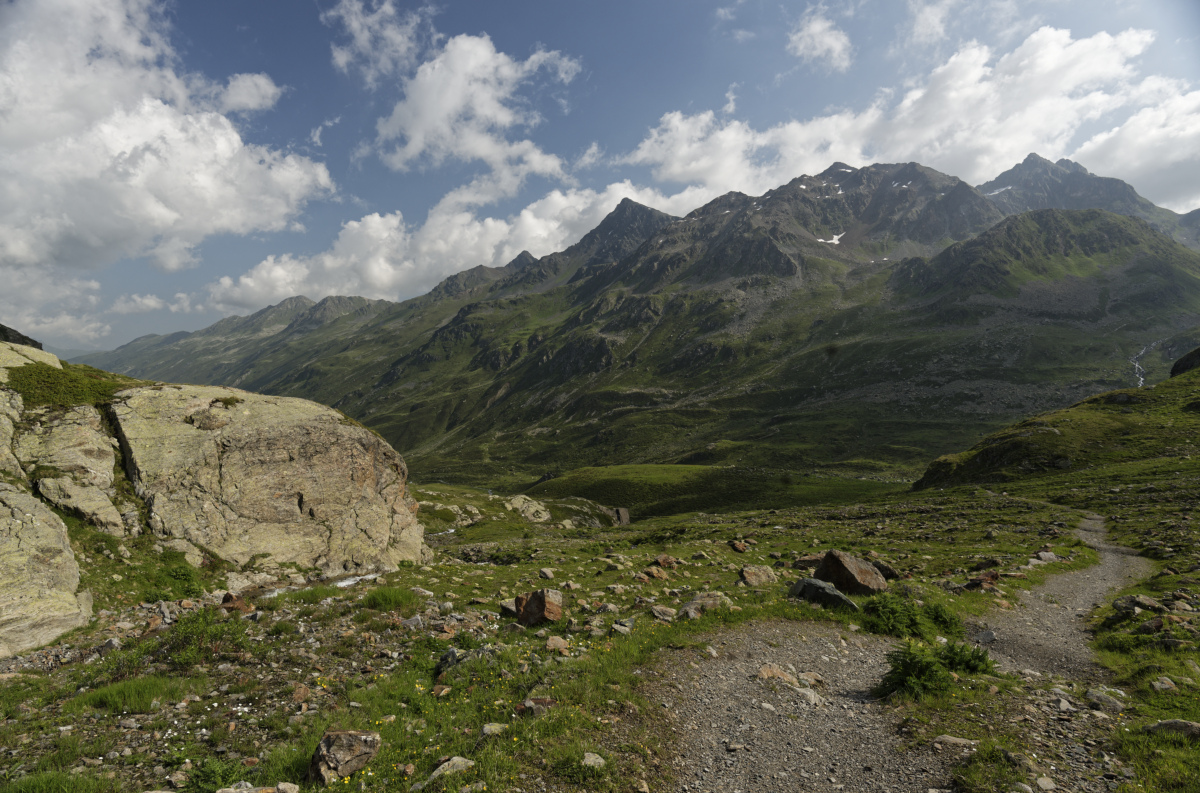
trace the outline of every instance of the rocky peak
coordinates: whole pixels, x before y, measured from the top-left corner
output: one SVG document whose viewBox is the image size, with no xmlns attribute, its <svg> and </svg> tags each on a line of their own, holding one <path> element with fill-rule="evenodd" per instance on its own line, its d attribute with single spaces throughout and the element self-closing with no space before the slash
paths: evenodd
<svg viewBox="0 0 1200 793">
<path fill-rule="evenodd" d="M 40 350 L 43 348 L 41 343 L 7 326 L 0 324 L 0 341 L 31 347 Z"/>
<path fill-rule="evenodd" d="M 577 245 L 579 249 L 587 251 L 586 264 L 616 261 L 629 254 L 649 236 L 676 219 L 672 216 L 626 198 L 590 232 L 583 237 Z M 564 253 L 570 254 L 571 248 Z"/>
</svg>

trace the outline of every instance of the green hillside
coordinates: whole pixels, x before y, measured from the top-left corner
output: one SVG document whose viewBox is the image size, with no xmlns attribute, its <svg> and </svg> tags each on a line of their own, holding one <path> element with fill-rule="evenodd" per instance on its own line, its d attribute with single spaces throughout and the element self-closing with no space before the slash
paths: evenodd
<svg viewBox="0 0 1200 793">
<path fill-rule="evenodd" d="M 428 295 L 398 304 L 331 297 L 317 306 L 300 298 L 181 338 L 148 338 L 85 361 L 137 377 L 218 383 L 323 401 L 377 430 L 407 457 L 419 479 L 518 484 L 580 467 L 631 464 L 733 465 L 803 473 L 914 479 L 933 456 L 971 445 L 981 436 L 1024 416 L 1068 405 L 1095 393 L 1164 376 L 1173 358 L 1200 340 L 1200 256 L 1136 219 L 1095 211 L 1043 210 L 1003 219 L 992 203 L 963 182 L 915 164 L 852 169 L 837 164 L 821 175 L 801 178 L 757 198 L 731 193 L 679 219 L 627 201 L 575 247 L 540 259 L 524 254 L 504 268 L 481 268 L 457 274 Z M 334 300 L 342 301 L 316 319 L 309 315 Z"/>
</svg>

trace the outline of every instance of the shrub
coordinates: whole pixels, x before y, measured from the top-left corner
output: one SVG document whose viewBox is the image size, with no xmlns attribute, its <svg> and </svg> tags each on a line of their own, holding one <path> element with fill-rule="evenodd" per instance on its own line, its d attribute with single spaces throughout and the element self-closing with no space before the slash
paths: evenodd
<svg viewBox="0 0 1200 793">
<path fill-rule="evenodd" d="M 909 641 L 901 648 L 887 654 L 890 667 L 874 691 L 877 696 L 891 696 L 897 694 L 914 698 L 919 698 L 949 690 L 954 680 L 935 652 L 925 645 Z"/>
<path fill-rule="evenodd" d="M 971 674 L 991 674 L 995 672 L 996 666 L 985 649 L 981 647 L 972 647 L 965 643 L 957 643 L 951 642 L 939 647 L 936 651 L 938 660 L 950 671 Z"/>
<path fill-rule="evenodd" d="M 932 603 L 922 606 L 922 614 L 928 618 L 930 622 L 950 638 L 956 638 L 962 636 L 964 632 L 962 621 L 952 610 L 942 603 Z"/>
<path fill-rule="evenodd" d="M 916 608 L 912 602 L 887 592 L 871 597 L 864 606 L 864 627 L 871 632 L 896 636 L 904 638 L 921 636 L 922 632 Z"/>
</svg>

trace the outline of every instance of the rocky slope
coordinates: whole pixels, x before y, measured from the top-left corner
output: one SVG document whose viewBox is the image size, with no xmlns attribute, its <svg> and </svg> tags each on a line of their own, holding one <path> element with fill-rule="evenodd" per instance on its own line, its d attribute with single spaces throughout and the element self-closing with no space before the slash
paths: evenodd
<svg viewBox="0 0 1200 793">
<path fill-rule="evenodd" d="M 159 385 L 128 388 L 91 402 L 78 384 L 104 375 L 61 364 L 52 354 L 0 341 L 0 616 L 0 656 L 37 646 L 88 620 L 91 596 L 77 591 L 81 575 L 64 518 L 116 538 L 131 539 L 147 532 L 191 566 L 230 567 L 247 582 L 266 582 L 300 571 L 332 573 L 389 571 L 427 556 L 415 501 L 408 495 L 406 464 L 381 438 L 332 409 L 300 399 L 264 396 L 228 388 Z M 57 395 L 76 394 L 76 403 Z"/>
<path fill-rule="evenodd" d="M 1138 194 L 1133 187 L 1121 180 L 1092 174 L 1081 164 L 1065 159 L 1052 162 L 1032 152 L 1024 161 L 977 188 L 1007 216 L 1037 209 L 1100 209 L 1145 220 L 1177 241 L 1194 249 L 1200 249 L 1200 228 L 1197 223 L 1200 213 L 1194 211 L 1184 216 L 1155 205 Z"/>
</svg>

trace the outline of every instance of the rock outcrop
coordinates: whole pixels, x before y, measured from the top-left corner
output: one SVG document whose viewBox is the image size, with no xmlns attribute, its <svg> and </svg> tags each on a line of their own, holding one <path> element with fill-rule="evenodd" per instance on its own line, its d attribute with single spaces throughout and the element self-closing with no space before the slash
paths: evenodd
<svg viewBox="0 0 1200 793">
<path fill-rule="evenodd" d="M 33 428 L 17 438 L 15 445 L 16 456 L 29 472 L 35 474 L 39 469 L 49 473 L 37 477 L 36 484 L 39 495 L 62 509 L 76 513 L 107 533 L 122 536 L 125 532 L 125 525 L 118 510 L 113 506 L 115 457 L 111 438 L 104 432 L 100 414 L 93 406 L 76 406 L 60 416 L 44 409 L 26 414 L 25 419 L 34 421 Z"/>
<path fill-rule="evenodd" d="M 841 592 L 852 595 L 872 595 L 886 590 L 888 585 L 882 574 L 870 563 L 838 550 L 830 550 L 824 555 L 820 564 L 814 574 L 814 578 L 831 583 Z"/>
<path fill-rule="evenodd" d="M 29 347 L 39 350 L 42 350 L 42 344 L 12 328 L 0 324 L 0 342 L 6 342 Z"/>
<path fill-rule="evenodd" d="M 8 369 L 39 362 L 61 369 L 61 363 L 55 355 L 34 347 L 0 340 L 0 385 L 8 381 Z"/>
<path fill-rule="evenodd" d="M 59 517 L 34 496 L 12 485 L 0 483 L 0 657 L 6 657 L 48 643 L 66 631 L 86 623 L 91 615 L 91 596 L 86 592 L 77 594 L 79 569 L 68 539 L 66 526 Z"/>
<path fill-rule="evenodd" d="M 120 391 L 110 409 L 130 479 L 150 510 L 150 529 L 164 538 L 182 539 L 240 565 L 267 554 L 275 564 L 293 563 L 329 572 L 394 570 L 401 561 L 419 561 L 426 552 L 422 528 L 406 486 L 407 470 L 401 457 L 381 438 L 331 409 L 305 400 L 260 395 L 229 388 L 189 386 L 154 386 Z"/>
</svg>

